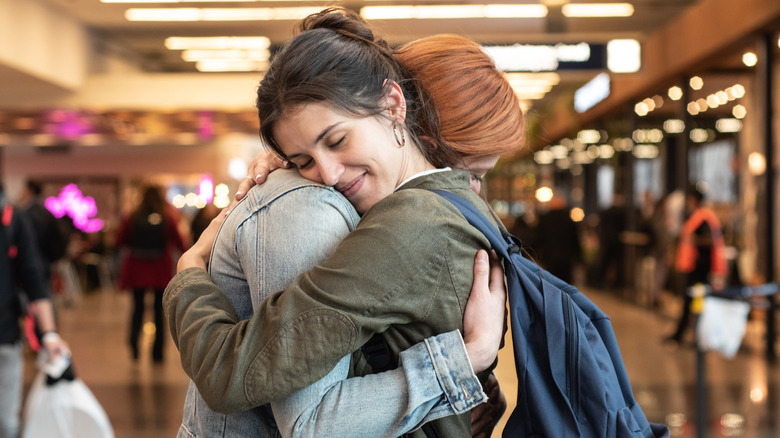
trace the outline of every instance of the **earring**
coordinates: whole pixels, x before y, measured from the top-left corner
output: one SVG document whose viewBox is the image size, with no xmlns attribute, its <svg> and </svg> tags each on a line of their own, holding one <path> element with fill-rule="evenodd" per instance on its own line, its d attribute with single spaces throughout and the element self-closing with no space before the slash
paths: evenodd
<svg viewBox="0 0 780 438">
<path fill-rule="evenodd" d="M 405 133 L 402 125 L 399 129 L 398 121 L 394 121 L 392 127 L 393 132 L 394 136 L 399 148 L 405 147 Z M 400 134 L 398 133 L 400 128 Z"/>
</svg>

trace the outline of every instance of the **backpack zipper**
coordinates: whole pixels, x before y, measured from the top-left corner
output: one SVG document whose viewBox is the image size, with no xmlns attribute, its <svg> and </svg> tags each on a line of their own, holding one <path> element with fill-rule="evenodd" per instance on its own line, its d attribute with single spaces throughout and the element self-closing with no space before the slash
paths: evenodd
<svg viewBox="0 0 780 438">
<path fill-rule="evenodd" d="M 568 295 L 564 294 L 564 320 L 566 337 L 567 371 L 567 386 L 570 404 L 576 420 L 579 410 L 578 355 L 577 356 L 579 339 L 578 332 L 578 328 L 574 306 L 571 299 Z"/>
</svg>

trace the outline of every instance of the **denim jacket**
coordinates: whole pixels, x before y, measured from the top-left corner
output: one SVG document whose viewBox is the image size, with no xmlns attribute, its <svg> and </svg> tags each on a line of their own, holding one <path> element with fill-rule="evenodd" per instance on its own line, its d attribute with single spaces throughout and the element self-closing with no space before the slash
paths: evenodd
<svg viewBox="0 0 780 438">
<path fill-rule="evenodd" d="M 232 414 L 222 414 L 210 410 L 192 381 L 188 389 L 179 437 L 258 436 L 279 437 L 274 415 L 285 436 L 397 436 L 427 421 L 468 410 L 486 399 L 471 369 L 462 339 L 457 332 L 449 332 L 426 340 L 401 353 L 399 369 L 360 378 L 347 379 L 350 363 L 349 356 L 344 357 L 326 377 L 291 396 L 273 403 L 272 416 L 268 404 Z M 359 218 L 353 207 L 336 191 L 304 179 L 293 171 L 279 171 L 272 174 L 267 183 L 252 189 L 228 216 L 220 230 L 213 249 L 209 270 L 214 281 L 224 291 L 240 320 L 249 318 L 258 304 L 272 292 L 285 288 L 297 274 L 307 271 L 330 254 L 336 246 L 357 224 Z M 473 384 L 464 387 L 454 382 L 472 379 Z M 453 401 L 468 400 L 465 404 Z"/>
</svg>

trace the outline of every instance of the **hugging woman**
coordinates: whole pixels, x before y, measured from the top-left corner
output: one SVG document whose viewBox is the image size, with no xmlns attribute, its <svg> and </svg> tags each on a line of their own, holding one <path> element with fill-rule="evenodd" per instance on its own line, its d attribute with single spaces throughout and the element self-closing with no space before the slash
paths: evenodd
<svg viewBox="0 0 780 438">
<path fill-rule="evenodd" d="M 289 287 L 256 304 L 250 319 L 239 321 L 229 300 L 204 269 L 211 245 L 195 245 L 179 262 L 180 272 L 166 290 L 166 310 L 184 367 L 209 405 L 217 410 L 237 412 L 286 397 L 326 376 L 345 356 L 357 351 L 372 336 L 380 332 L 395 355 L 434 335 L 462 330 L 464 313 L 471 291 L 475 253 L 488 245 L 482 234 L 472 228 L 454 207 L 427 189 L 444 189 L 462 196 L 492 218 L 488 205 L 471 189 L 472 171 L 452 169 L 464 166 L 465 159 L 433 131 L 440 126 L 435 106 L 385 46 L 352 15 L 328 11 L 305 20 L 302 31 L 276 56 L 257 93 L 263 140 L 296 166 L 301 177 L 336 188 L 361 214 L 360 222 L 325 261 L 295 278 Z M 467 411 L 430 422 L 439 436 L 471 436 Z M 356 353 L 350 366 L 351 375 L 364 375 L 373 372 L 360 353 Z M 503 326 L 502 313 L 478 322 Z M 493 309 L 503 310 L 503 295 Z M 498 339 L 491 346 L 474 348 L 497 349 Z"/>
</svg>

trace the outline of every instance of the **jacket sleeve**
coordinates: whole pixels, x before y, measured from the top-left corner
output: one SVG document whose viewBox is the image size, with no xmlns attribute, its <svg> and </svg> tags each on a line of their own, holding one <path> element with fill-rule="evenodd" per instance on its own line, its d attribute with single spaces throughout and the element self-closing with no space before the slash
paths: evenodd
<svg viewBox="0 0 780 438">
<path fill-rule="evenodd" d="M 21 283 L 23 289 L 27 295 L 30 301 L 40 299 L 51 298 L 48 287 L 44 281 L 43 261 L 36 242 L 32 226 L 26 215 L 21 211 L 14 209 L 13 218 L 12 220 L 16 222 L 14 239 L 17 249 L 16 261 L 15 265 L 18 271 L 17 277 Z"/>
<path fill-rule="evenodd" d="M 345 357 L 326 377 L 289 397 L 272 403 L 274 417 L 282 436 L 299 438 L 329 436 L 360 438 L 370 436 L 390 438 L 400 436 L 428 422 L 442 417 L 465 412 L 487 400 L 479 381 L 472 371 L 462 338 L 457 330 L 429 338 L 400 353 L 399 367 L 393 370 L 361 377 L 346 378 L 349 370 L 349 357 Z"/>
<path fill-rule="evenodd" d="M 422 320 L 430 313 L 441 281 L 448 281 L 446 239 L 444 234 L 452 217 L 436 217 L 437 209 L 425 204 L 411 204 L 401 199 L 389 202 L 382 201 L 385 209 L 376 215 L 365 215 L 359 227 L 342 242 L 332 256 L 311 271 L 298 276 L 288 290 L 273 295 L 258 306 L 250 320 L 238 322 L 227 298 L 203 270 L 189 269 L 177 274 L 165 292 L 165 307 L 172 335 L 180 351 L 183 368 L 197 385 L 209 406 L 218 411 L 233 412 L 260 405 L 289 395 L 321 379 L 346 355 L 356 350 L 375 333 L 383 332 L 392 324 L 402 325 Z M 473 264 L 473 250 L 467 264 Z"/>
<path fill-rule="evenodd" d="M 206 271 L 198 268 L 191 268 L 177 274 L 166 289 L 164 303 L 173 339 L 179 349 L 183 368 L 195 383 L 209 407 L 218 412 L 233 413 L 261 405 L 290 394 L 323 377 L 340 359 L 333 360 L 333 351 L 343 352 L 342 356 L 354 350 L 357 340 L 357 330 L 354 323 L 346 316 L 335 310 L 312 306 L 300 313 L 288 312 L 274 316 L 273 311 L 257 313 L 249 320 L 238 321 L 232 306 L 222 290 L 215 285 Z M 283 295 L 278 293 L 265 301 L 273 301 L 278 308 L 284 308 L 287 301 Z"/>
</svg>

